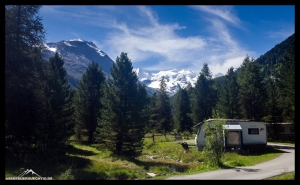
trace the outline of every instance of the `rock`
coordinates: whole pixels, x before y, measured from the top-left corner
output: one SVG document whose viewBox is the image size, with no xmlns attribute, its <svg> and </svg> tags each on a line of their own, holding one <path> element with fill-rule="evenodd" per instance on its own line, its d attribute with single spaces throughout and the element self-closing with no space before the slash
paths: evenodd
<svg viewBox="0 0 300 185">
<path fill-rule="evenodd" d="M 158 157 L 154 156 L 150 156 L 151 159 L 156 159 Z"/>
<path fill-rule="evenodd" d="M 156 176 L 156 174 L 152 173 L 147 173 L 146 179 L 147 178 L 151 178 Z"/>
</svg>

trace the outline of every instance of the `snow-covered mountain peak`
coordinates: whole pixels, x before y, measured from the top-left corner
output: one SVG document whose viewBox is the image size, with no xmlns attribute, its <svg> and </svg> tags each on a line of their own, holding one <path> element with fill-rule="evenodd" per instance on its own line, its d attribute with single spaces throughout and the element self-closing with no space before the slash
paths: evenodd
<svg viewBox="0 0 300 185">
<path fill-rule="evenodd" d="M 56 47 L 52 47 L 48 46 L 45 42 L 44 46 L 46 47 L 46 50 L 49 50 L 55 53 L 57 49 Z"/>
<path fill-rule="evenodd" d="M 64 40 L 54 43 L 46 43 L 45 46 L 46 49 L 41 52 L 43 52 L 43 56 L 45 60 L 49 60 L 50 57 L 54 56 L 54 53 L 57 52 L 64 58 L 64 65 L 67 71 L 69 77 L 69 81 L 72 87 L 76 87 L 77 84 L 81 78 L 87 67 L 92 61 L 98 63 L 99 67 L 101 67 L 106 76 L 110 76 L 110 69 L 113 65 L 114 61 L 109 58 L 106 53 L 101 50 L 92 42 L 87 41 L 77 38 L 78 39 Z"/>
<path fill-rule="evenodd" d="M 173 96 L 179 89 L 180 88 L 184 88 L 188 85 L 189 81 L 193 87 L 197 79 L 197 74 L 190 70 L 180 70 L 175 69 L 160 71 L 158 73 L 154 73 L 138 68 L 134 69 L 134 70 L 137 74 L 139 78 L 139 80 L 143 83 L 149 88 L 156 90 L 158 90 L 160 85 L 160 81 L 163 76 L 165 79 L 166 85 L 166 89 L 169 96 Z"/>
<path fill-rule="evenodd" d="M 142 81 L 149 80 L 153 74 L 152 73 L 152 72 L 139 68 L 134 68 L 133 71 L 136 72 L 137 76 L 138 76 L 140 81 Z"/>
</svg>

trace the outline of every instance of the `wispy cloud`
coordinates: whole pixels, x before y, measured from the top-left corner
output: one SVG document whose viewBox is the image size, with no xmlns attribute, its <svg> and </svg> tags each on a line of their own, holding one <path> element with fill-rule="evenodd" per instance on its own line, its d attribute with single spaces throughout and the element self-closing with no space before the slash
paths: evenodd
<svg viewBox="0 0 300 185">
<path fill-rule="evenodd" d="M 85 24 L 91 26 L 103 27 L 110 26 L 111 24 L 114 20 L 114 16 L 109 13 L 110 12 L 116 12 L 115 7 L 111 6 L 85 6 L 71 5 L 63 6 L 65 5 L 60 6 L 46 5 L 45 7 L 44 5 L 42 11 L 44 11 L 52 15 L 52 16 L 56 16 L 60 18 L 62 20 L 69 21 L 80 24 Z M 96 10 L 91 10 L 90 8 L 94 8 Z"/>
<path fill-rule="evenodd" d="M 231 6 L 204 6 L 198 5 L 200 6 L 190 6 L 193 8 L 212 15 L 213 16 L 221 18 L 233 24 L 238 26 L 240 24 L 240 20 L 239 19 L 233 12 L 233 10 Z"/>
<path fill-rule="evenodd" d="M 186 28 L 175 23 L 173 24 L 160 24 L 158 18 L 149 8 L 145 7 L 138 7 L 138 9 L 143 16 L 142 19 L 146 18 L 149 24 L 144 26 L 133 29 L 129 27 L 125 23 L 121 24 L 117 22 L 111 26 L 119 30 L 118 32 L 114 32 L 110 34 L 108 38 L 105 42 L 110 54 L 116 55 L 125 50 L 129 55 L 133 62 L 141 62 L 151 57 L 160 58 L 161 62 L 157 67 L 164 66 L 164 69 L 169 68 L 168 65 L 164 65 L 167 63 L 172 63 L 173 66 L 179 66 L 187 62 L 190 62 L 191 58 L 187 58 L 187 56 L 196 56 L 199 51 L 203 49 L 206 44 L 205 40 L 201 36 L 187 37 L 179 37 L 174 31 Z M 155 66 L 151 67 L 154 68 Z"/>
</svg>

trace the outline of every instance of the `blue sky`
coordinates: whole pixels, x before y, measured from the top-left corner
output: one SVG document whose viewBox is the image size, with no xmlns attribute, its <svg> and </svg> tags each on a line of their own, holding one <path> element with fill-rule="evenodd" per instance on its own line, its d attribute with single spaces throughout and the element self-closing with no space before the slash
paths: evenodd
<svg viewBox="0 0 300 185">
<path fill-rule="evenodd" d="M 213 75 L 220 73 L 226 74 L 230 67 L 238 68 L 246 56 L 256 59 L 290 36 L 295 33 L 295 5 L 224 5 L 220 6 L 188 5 L 147 5 L 143 6 L 131 5 L 92 5 L 88 6 L 78 5 L 59 6 L 45 5 L 40 10 L 39 15 L 43 18 L 42 22 L 46 32 L 46 43 L 78 38 L 93 42 L 113 60 L 122 52 L 126 52 L 131 60 L 134 68 L 140 68 L 155 72 L 162 70 L 179 69 L 189 69 L 197 73 L 201 71 L 203 64 L 207 63 L 209 68 Z"/>
</svg>

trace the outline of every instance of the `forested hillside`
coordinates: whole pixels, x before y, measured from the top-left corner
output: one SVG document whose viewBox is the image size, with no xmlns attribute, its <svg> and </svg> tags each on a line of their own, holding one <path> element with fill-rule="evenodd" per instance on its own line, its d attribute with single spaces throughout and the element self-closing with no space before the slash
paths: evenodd
<svg viewBox="0 0 300 185">
<path fill-rule="evenodd" d="M 258 64 L 262 65 L 262 71 L 264 76 L 268 76 L 272 74 L 270 73 L 274 73 L 275 70 L 279 63 L 281 58 L 282 58 L 286 51 L 289 47 L 290 46 L 295 44 L 295 34 L 294 34 L 290 36 L 285 40 L 279 44 L 278 44 L 270 50 L 255 60 L 255 62 L 260 63 Z"/>
</svg>

